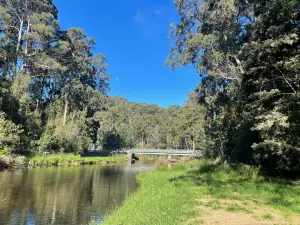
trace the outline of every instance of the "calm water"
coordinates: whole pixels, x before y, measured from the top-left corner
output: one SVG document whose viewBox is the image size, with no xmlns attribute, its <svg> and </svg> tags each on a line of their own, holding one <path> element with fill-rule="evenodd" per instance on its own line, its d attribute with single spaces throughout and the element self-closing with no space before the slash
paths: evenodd
<svg viewBox="0 0 300 225">
<path fill-rule="evenodd" d="M 137 173 L 152 170 L 153 166 L 150 164 L 136 164 L 132 165 L 87 166 L 65 167 L 53 167 L 28 169 L 0 172 L 0 224 L 26 224 L 30 225 L 59 224 L 87 224 L 92 220 L 101 221 L 105 218 L 103 215 L 110 211 L 116 206 L 120 205 L 137 186 L 135 177 Z"/>
</svg>

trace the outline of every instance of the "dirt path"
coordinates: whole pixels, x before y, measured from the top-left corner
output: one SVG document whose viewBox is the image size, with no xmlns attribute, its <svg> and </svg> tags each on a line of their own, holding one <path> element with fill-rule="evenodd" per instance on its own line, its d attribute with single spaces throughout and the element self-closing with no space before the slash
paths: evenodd
<svg viewBox="0 0 300 225">
<path fill-rule="evenodd" d="M 204 196 L 199 201 L 199 208 L 201 215 L 199 218 L 195 218 L 192 220 L 186 220 L 183 224 L 187 224 L 220 225 L 300 225 L 300 217 L 292 217 L 286 218 L 275 210 L 270 208 L 265 205 L 265 202 L 254 201 L 245 201 L 222 199 L 216 199 L 208 196 Z"/>
<path fill-rule="evenodd" d="M 265 214 L 261 215 L 254 213 L 255 214 L 250 214 L 243 212 L 232 212 L 225 210 L 222 209 L 218 210 L 214 210 L 208 207 L 203 207 L 202 210 L 202 224 L 207 225 L 221 224 L 224 225 L 273 225 L 277 224 L 283 225 L 287 225 L 291 224 L 287 222 L 282 216 L 273 214 Z M 263 218 L 264 215 L 269 215 L 264 217 Z"/>
</svg>

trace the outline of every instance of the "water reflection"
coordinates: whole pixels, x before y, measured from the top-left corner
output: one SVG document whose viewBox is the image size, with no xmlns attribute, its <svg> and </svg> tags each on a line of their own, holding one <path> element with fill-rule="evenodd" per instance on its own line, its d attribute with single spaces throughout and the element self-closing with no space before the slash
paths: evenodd
<svg viewBox="0 0 300 225">
<path fill-rule="evenodd" d="M 57 167 L 39 168 L 0 172 L 0 224 L 86 224 L 92 219 L 99 220 L 103 219 L 103 215 L 115 206 L 120 204 L 137 186 L 135 177 L 137 173 L 153 169 L 151 164 L 135 164 L 133 165 L 87 166 L 67 167 Z"/>
</svg>

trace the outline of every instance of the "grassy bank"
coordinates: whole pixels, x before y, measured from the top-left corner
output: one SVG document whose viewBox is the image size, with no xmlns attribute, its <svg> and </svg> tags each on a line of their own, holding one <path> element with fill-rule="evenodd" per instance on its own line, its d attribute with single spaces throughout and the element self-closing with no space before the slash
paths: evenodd
<svg viewBox="0 0 300 225">
<path fill-rule="evenodd" d="M 57 155 L 39 156 L 34 156 L 30 157 L 18 156 L 15 157 L 2 155 L 0 158 L 0 169 L 16 168 L 28 166 L 49 166 L 54 165 L 52 166 L 63 165 L 73 165 L 96 164 L 101 164 L 114 163 L 128 160 L 125 156 L 106 156 L 92 157 L 88 156 L 86 157 L 82 157 L 78 155 L 68 154 L 55 154 Z"/>
<path fill-rule="evenodd" d="M 104 225 L 114 224 L 126 224 L 130 225 L 151 224 L 244 224 L 300 224 L 300 187 L 296 182 L 292 182 L 276 179 L 266 178 L 261 176 L 258 169 L 247 166 L 238 166 L 234 168 L 228 164 L 224 164 L 208 162 L 192 162 L 194 163 L 179 164 L 175 165 L 171 170 L 164 167 L 159 168 L 155 171 L 141 174 L 137 178 L 141 183 L 139 190 L 130 197 L 124 204 L 105 220 Z"/>
<path fill-rule="evenodd" d="M 30 166 L 38 166 L 59 165 L 66 165 L 64 164 L 71 165 L 92 164 L 111 163 L 113 163 L 127 160 L 127 158 L 123 156 L 115 156 L 95 157 L 82 157 L 78 155 L 68 154 L 56 154 L 58 155 L 39 156 L 35 156 L 26 158 L 26 163 Z"/>
</svg>

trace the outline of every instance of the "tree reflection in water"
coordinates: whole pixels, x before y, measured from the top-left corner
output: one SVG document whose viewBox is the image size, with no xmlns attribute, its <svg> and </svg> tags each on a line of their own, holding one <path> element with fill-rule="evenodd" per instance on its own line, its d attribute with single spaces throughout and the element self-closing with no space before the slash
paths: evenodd
<svg viewBox="0 0 300 225">
<path fill-rule="evenodd" d="M 136 164 L 133 165 L 84 166 L 68 167 L 53 167 L 28 169 L 0 172 L 0 212 L 1 224 L 87 224 L 91 219 L 99 220 L 103 220 L 103 215 L 111 210 L 127 198 L 128 194 L 136 189 L 137 185 L 135 177 L 137 173 L 153 169 L 151 165 Z"/>
</svg>

